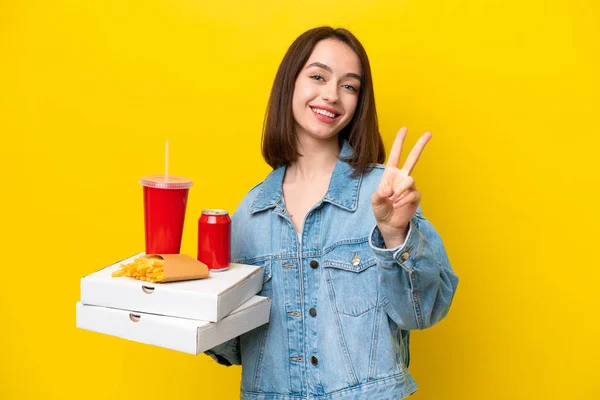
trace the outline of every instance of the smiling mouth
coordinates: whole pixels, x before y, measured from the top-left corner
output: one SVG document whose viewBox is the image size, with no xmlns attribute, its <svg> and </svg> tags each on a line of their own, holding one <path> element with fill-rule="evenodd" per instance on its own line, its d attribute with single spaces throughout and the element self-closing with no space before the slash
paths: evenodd
<svg viewBox="0 0 600 400">
<path fill-rule="evenodd" d="M 331 119 L 334 119 L 340 115 L 342 114 L 339 114 L 333 113 L 329 111 L 318 108 L 310 107 L 313 112 L 322 116 L 324 116 Z"/>
</svg>

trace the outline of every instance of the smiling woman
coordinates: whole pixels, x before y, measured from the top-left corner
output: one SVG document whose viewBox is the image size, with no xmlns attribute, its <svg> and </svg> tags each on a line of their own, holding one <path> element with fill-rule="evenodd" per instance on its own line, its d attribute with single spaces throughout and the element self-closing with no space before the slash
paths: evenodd
<svg viewBox="0 0 600 400">
<path fill-rule="evenodd" d="M 205 352 L 222 365 L 242 364 L 241 397 L 248 400 L 270 399 L 285 400 L 300 398 L 340 399 L 405 398 L 418 388 L 408 370 L 410 330 L 427 328 L 441 320 L 448 313 L 458 282 L 438 233 L 423 215 L 419 206 L 421 195 L 410 175 L 431 136 L 428 132 L 422 136 L 409 154 L 401 169 L 397 168 L 407 131 L 404 127 L 398 134 L 386 166 L 382 166 L 385 156 L 377 121 L 369 62 L 361 43 L 348 30 L 323 27 L 307 31 L 294 42 L 284 57 L 274 82 L 263 132 L 263 156 L 273 170 L 264 181 L 249 191 L 232 216 L 232 261 L 243 263 L 262 262 L 265 270 L 262 294 L 272 298 L 270 323 Z"/>
<path fill-rule="evenodd" d="M 385 152 L 379 131 L 369 59 L 361 43 L 347 29 L 318 29 L 306 32 L 297 38 L 284 57 L 275 78 L 268 105 L 263 136 L 262 153 L 265 160 L 271 167 L 275 168 L 295 162 L 300 153 L 298 142 L 302 136 L 321 135 L 330 139 L 335 136 L 338 146 L 347 139 L 357 151 L 348 161 L 352 167 L 354 176 L 367 169 L 372 162 L 382 163 L 385 159 Z M 317 121 L 325 122 L 324 126 Z"/>
<path fill-rule="evenodd" d="M 197 251 L 197 219 L 203 209 L 214 205 L 234 211 L 248 190 L 272 171 L 260 155 L 263 118 L 277 69 L 291 43 L 303 32 L 324 22 L 350 26 L 369 52 L 380 131 L 389 155 L 398 126 L 409 125 L 402 162 L 421 133 L 431 128 L 433 134 L 412 176 L 423 195 L 422 214 L 436 226 L 461 282 L 447 317 L 431 329 L 410 333 L 410 372 L 421 388 L 411 400 L 599 400 L 600 272 L 595 260 L 600 222 L 598 156 L 600 145 L 600 0 L 363 1 L 146 1 L 0 0 L 0 163 L 2 167 L 2 287 L 0 291 L 0 399 L 162 400 L 239 399 L 242 367 L 223 368 L 207 356 L 194 356 L 77 329 L 74 319 L 81 277 L 144 248 L 144 230 L 140 176 L 162 169 L 161 149 L 166 138 L 171 142 L 171 170 L 200 182 L 190 194 L 181 251 L 192 255 Z M 307 390 L 324 395 L 288 397 L 326 400 L 332 387 L 315 381 L 315 376 L 342 375 L 350 387 L 367 376 L 393 376 L 394 367 L 409 360 L 386 358 L 408 348 L 407 331 L 387 342 L 398 304 L 419 305 L 422 316 L 431 303 L 411 302 L 423 295 L 421 262 L 411 263 L 421 248 L 408 245 L 397 255 L 409 254 L 399 276 L 407 289 L 413 281 L 416 296 L 392 306 L 382 297 L 375 299 L 368 294 L 386 291 L 396 267 L 382 267 L 365 236 L 359 217 L 375 225 L 369 194 L 364 190 L 368 180 L 333 179 L 353 170 L 344 162 L 334 176 L 305 168 L 317 163 L 316 153 L 291 148 L 305 172 L 315 175 L 309 182 L 323 185 L 329 193 L 310 205 L 316 208 L 297 220 L 292 202 L 313 194 L 314 188 L 303 189 L 303 173 L 292 183 L 293 162 L 286 169 L 285 184 L 272 184 L 284 175 L 280 169 L 248 195 L 257 201 L 240 205 L 233 222 L 238 257 L 244 232 L 242 216 L 264 221 L 248 242 L 266 241 L 273 256 L 247 260 L 266 269 L 262 294 L 278 301 L 272 310 L 277 322 L 264 331 L 264 358 L 242 359 L 246 389 L 267 390 L 272 378 L 279 386 L 266 399 Z M 282 127 L 275 143 L 285 143 L 294 123 L 290 99 L 294 85 L 313 51 L 299 43 L 286 66 L 271 103 L 269 123 Z M 338 135 L 377 121 L 364 116 L 363 95 L 370 90 L 368 72 L 359 48 L 361 83 L 355 118 Z M 291 160 L 285 146 L 274 147 L 270 160 Z M 301 39 L 314 44 L 314 37 L 332 39 L 321 29 Z M 347 326 L 359 325 L 366 333 L 353 336 Z M 426 223 L 414 217 L 420 228 L 409 234 L 418 238 Z M 245 352 L 262 342 L 244 339 Z M 275 342 L 298 354 L 277 353 Z M 312 75 L 329 79 L 324 69 L 314 68 Z M 326 353 L 327 337 L 339 342 Z M 362 279 L 381 273 L 382 283 Z M 284 368 L 266 373 L 276 360 Z M 232 362 L 235 347 L 222 353 Z M 303 242 L 294 237 L 295 219 Z M 317 98 L 319 106 L 340 107 Z M 270 249 L 273 236 L 282 247 Z"/>
</svg>

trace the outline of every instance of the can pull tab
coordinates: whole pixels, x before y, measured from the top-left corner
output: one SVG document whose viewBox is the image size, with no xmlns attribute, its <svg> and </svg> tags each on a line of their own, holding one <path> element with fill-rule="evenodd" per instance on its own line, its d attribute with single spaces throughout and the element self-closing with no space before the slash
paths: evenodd
<svg viewBox="0 0 600 400">
<path fill-rule="evenodd" d="M 152 294 L 154 290 L 154 287 L 146 286 L 142 286 L 142 289 L 144 293 L 148 294 Z"/>
<path fill-rule="evenodd" d="M 141 315 L 130 313 L 129 316 L 130 320 L 135 323 L 139 322 L 141 317 Z"/>
</svg>

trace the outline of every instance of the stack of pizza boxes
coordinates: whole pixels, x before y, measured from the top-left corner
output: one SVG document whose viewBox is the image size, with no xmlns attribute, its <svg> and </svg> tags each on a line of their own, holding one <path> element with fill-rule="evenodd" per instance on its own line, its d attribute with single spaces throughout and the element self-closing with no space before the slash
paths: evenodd
<svg viewBox="0 0 600 400">
<path fill-rule="evenodd" d="M 263 284 L 263 267 L 232 263 L 226 271 L 215 272 L 210 270 L 202 263 L 187 254 L 147 255 L 140 253 L 81 278 L 80 300 L 76 305 L 76 323 L 78 328 L 101 333 L 196 355 L 269 322 L 270 298 L 258 296 Z"/>
</svg>

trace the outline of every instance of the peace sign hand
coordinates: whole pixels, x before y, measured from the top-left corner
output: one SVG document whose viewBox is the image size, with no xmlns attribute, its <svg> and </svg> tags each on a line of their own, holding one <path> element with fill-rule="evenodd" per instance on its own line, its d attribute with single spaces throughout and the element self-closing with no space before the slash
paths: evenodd
<svg viewBox="0 0 600 400">
<path fill-rule="evenodd" d="M 372 207 L 376 222 L 385 242 L 387 248 L 393 248 L 403 243 L 406 237 L 410 220 L 416 212 L 421 198 L 421 193 L 416 189 L 415 182 L 411 174 L 425 146 L 433 135 L 427 132 L 421 136 L 409 154 L 402 168 L 398 169 L 402 147 L 407 133 L 407 128 L 403 127 L 398 133 L 393 144 L 386 167 L 380 181 L 378 189 L 372 196 Z"/>
</svg>

